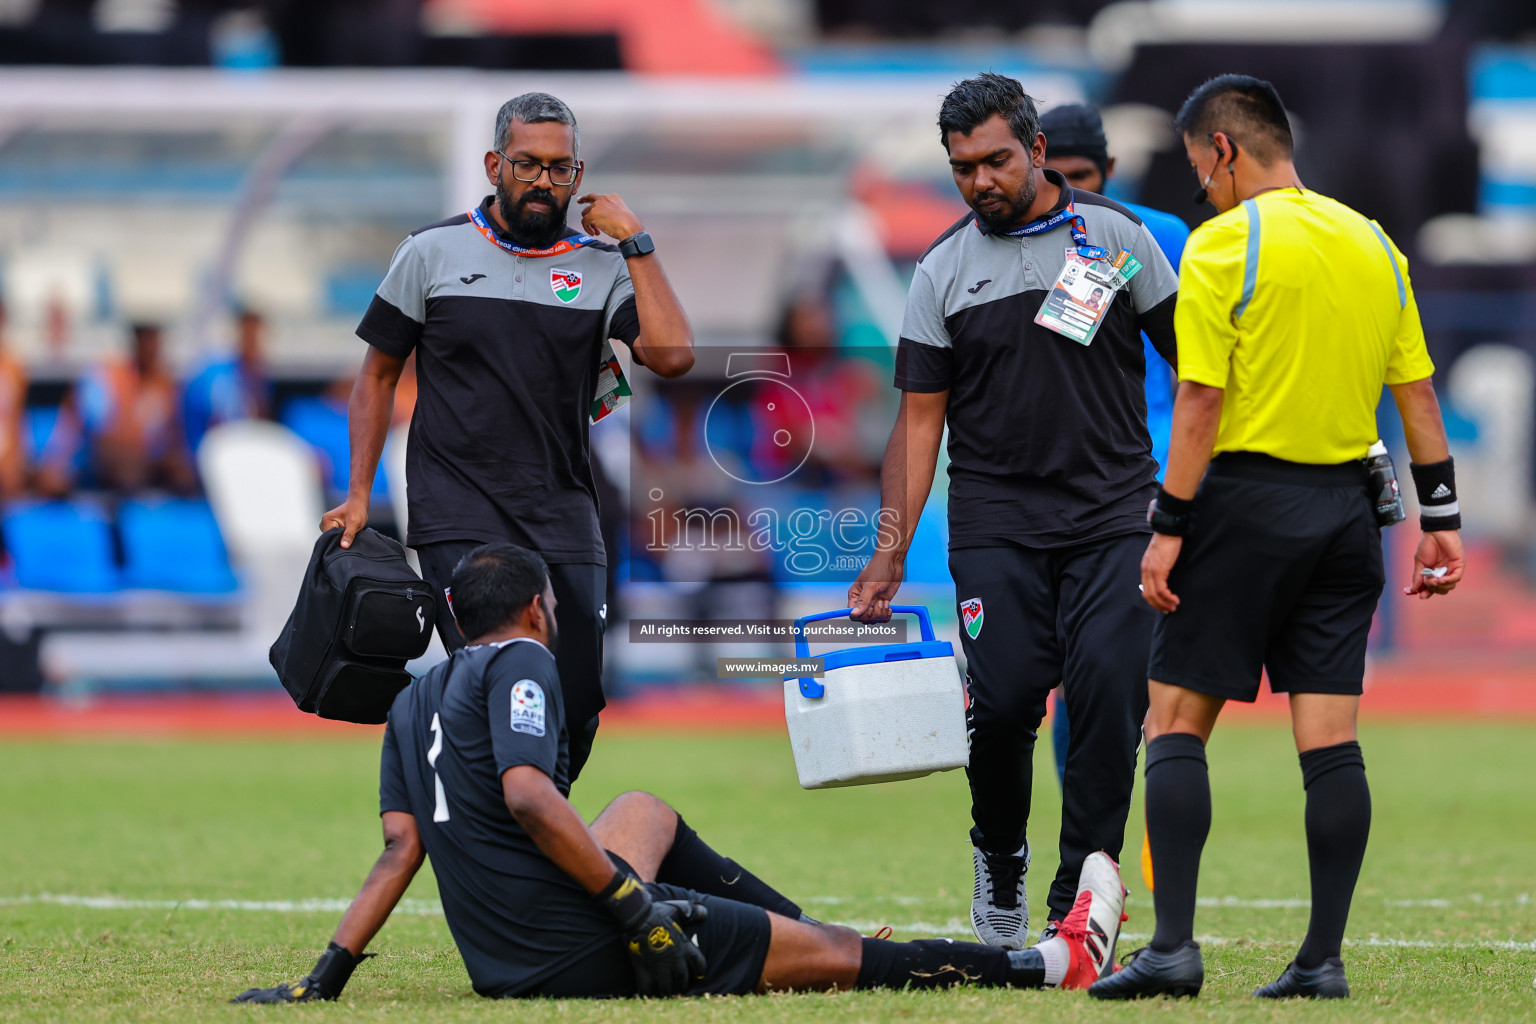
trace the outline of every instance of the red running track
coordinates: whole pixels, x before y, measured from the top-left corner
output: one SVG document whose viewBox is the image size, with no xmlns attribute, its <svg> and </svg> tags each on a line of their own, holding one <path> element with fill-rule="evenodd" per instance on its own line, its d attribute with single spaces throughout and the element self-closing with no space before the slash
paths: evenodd
<svg viewBox="0 0 1536 1024">
<path fill-rule="evenodd" d="M 366 736 L 379 728 L 325 721 L 297 711 L 285 695 L 248 693 L 111 696 L 73 700 L 35 696 L 0 696 L 0 736 L 15 738 L 121 735 L 165 736 L 294 735 Z M 1369 676 L 1361 714 L 1367 718 L 1514 720 L 1536 723 L 1536 666 L 1472 666 L 1455 663 L 1424 664 L 1375 664 Z M 772 690 L 695 686 L 652 690 L 638 697 L 612 703 L 602 716 L 605 732 L 657 732 L 678 730 L 775 732 L 783 729 L 783 698 Z M 1255 705 L 1228 704 L 1225 719 L 1261 720 L 1285 717 L 1286 702 L 1266 691 Z"/>
<path fill-rule="evenodd" d="M 169 736 L 288 735 L 374 736 L 381 727 L 327 721 L 298 711 L 284 693 L 118 695 L 63 700 L 52 696 L 0 696 L 0 735 L 13 738 L 120 735 Z M 655 692 L 642 697 L 609 704 L 602 717 L 604 731 L 663 731 L 671 729 L 722 731 L 769 731 L 783 728 L 783 698 L 770 694 L 699 687 Z"/>
</svg>

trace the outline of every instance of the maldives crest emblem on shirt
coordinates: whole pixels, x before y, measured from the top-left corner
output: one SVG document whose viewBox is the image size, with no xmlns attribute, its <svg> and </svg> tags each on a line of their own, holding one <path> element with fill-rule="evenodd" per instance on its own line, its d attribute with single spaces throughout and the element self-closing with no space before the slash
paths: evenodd
<svg viewBox="0 0 1536 1024">
<path fill-rule="evenodd" d="M 557 268 L 550 271 L 550 282 L 555 296 L 563 303 L 570 303 L 578 297 L 582 284 L 582 274 L 578 271 Z"/>
<path fill-rule="evenodd" d="M 984 608 L 980 598 L 964 600 L 960 605 L 960 613 L 965 630 L 971 639 L 976 639 L 981 631 L 984 621 Z"/>
</svg>

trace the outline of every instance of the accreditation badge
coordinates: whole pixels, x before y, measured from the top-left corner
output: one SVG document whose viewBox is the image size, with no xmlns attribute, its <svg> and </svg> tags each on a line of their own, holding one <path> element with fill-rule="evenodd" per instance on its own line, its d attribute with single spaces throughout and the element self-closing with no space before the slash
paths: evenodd
<svg viewBox="0 0 1536 1024">
<path fill-rule="evenodd" d="M 605 339 L 602 347 L 595 391 L 590 411 L 590 421 L 595 423 L 632 401 L 632 391 L 610 341 Z"/>
<path fill-rule="evenodd" d="M 1113 253 L 1096 247 L 1074 246 L 1067 248 L 1063 267 L 1036 316 L 1034 322 L 1085 346 L 1090 345 L 1115 295 L 1142 266 L 1126 249 Z"/>
</svg>

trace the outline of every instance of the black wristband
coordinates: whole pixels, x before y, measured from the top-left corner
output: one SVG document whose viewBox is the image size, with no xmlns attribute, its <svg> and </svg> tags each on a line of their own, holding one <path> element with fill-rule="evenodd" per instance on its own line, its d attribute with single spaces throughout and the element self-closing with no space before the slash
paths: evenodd
<svg viewBox="0 0 1536 1024">
<path fill-rule="evenodd" d="M 1182 499 L 1170 494 L 1160 486 L 1157 494 L 1148 507 L 1148 521 L 1155 533 L 1173 536 L 1185 536 L 1192 527 L 1194 504 L 1194 499 Z"/>
<path fill-rule="evenodd" d="M 318 987 L 323 995 L 330 998 L 336 998 L 341 994 L 355 969 L 366 959 L 375 955 L 371 953 L 355 956 L 347 949 L 332 941 L 321 955 L 309 976 L 311 983 Z"/>
<path fill-rule="evenodd" d="M 1454 475 L 1454 458 L 1431 464 L 1409 464 L 1420 507 L 1420 528 L 1425 532 L 1458 530 L 1462 527 Z"/>
<path fill-rule="evenodd" d="M 640 882 L 622 871 L 616 870 L 614 877 L 605 888 L 592 898 L 608 911 L 622 928 L 631 928 L 648 914 L 652 901 L 649 894 Z"/>
</svg>

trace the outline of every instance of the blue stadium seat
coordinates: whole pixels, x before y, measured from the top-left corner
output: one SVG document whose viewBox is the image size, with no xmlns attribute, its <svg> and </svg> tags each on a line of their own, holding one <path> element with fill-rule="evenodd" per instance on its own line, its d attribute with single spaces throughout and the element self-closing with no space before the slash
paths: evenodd
<svg viewBox="0 0 1536 1024">
<path fill-rule="evenodd" d="M 115 591 L 120 585 L 119 573 L 115 565 L 110 521 L 104 511 L 94 504 L 81 501 L 61 501 L 41 503 L 20 503 L 7 510 L 3 518 L 6 544 L 14 563 L 17 584 L 25 588 L 68 593 L 97 594 Z"/>
<path fill-rule="evenodd" d="M 322 454 L 327 465 L 326 489 L 331 498 L 344 497 L 348 489 L 350 452 L 346 411 L 319 397 L 299 397 L 288 401 L 281 412 L 281 422 Z M 388 503 L 389 495 L 385 468 L 382 461 L 375 476 L 372 501 Z"/>
<path fill-rule="evenodd" d="M 137 500 L 124 503 L 119 510 L 118 523 L 125 553 L 124 586 L 192 594 L 225 594 L 236 590 L 237 583 L 229 565 L 224 545 L 214 516 L 206 501 L 185 499 Z"/>
</svg>

